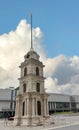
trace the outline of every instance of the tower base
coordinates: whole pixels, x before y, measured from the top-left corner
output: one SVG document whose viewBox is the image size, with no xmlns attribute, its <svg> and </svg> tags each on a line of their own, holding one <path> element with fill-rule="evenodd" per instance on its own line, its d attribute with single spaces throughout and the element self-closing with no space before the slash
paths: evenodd
<svg viewBox="0 0 79 130">
<path fill-rule="evenodd" d="M 25 116 L 20 118 L 19 117 L 15 117 L 14 120 L 14 125 L 19 126 L 36 126 L 43 125 L 48 123 L 49 125 L 50 121 L 49 123 L 50 116 L 41 117 L 43 116 L 30 117 Z"/>
</svg>

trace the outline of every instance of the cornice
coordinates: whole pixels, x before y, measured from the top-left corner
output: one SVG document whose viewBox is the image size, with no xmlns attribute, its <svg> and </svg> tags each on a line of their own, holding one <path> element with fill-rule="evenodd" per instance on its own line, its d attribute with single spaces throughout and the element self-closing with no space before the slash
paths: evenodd
<svg viewBox="0 0 79 130">
<path fill-rule="evenodd" d="M 18 78 L 18 80 L 21 80 L 31 77 L 42 79 L 45 80 L 43 79 L 47 79 L 46 78 L 42 76 L 38 76 L 34 74 L 30 73 L 31 74 L 27 74 L 26 76 Z"/>
<path fill-rule="evenodd" d="M 43 63 L 35 59 L 31 58 L 26 61 L 22 62 L 20 66 L 19 67 L 21 68 L 31 63 L 32 63 L 39 66 L 44 67 L 46 66 L 44 65 L 43 64 Z"/>
</svg>

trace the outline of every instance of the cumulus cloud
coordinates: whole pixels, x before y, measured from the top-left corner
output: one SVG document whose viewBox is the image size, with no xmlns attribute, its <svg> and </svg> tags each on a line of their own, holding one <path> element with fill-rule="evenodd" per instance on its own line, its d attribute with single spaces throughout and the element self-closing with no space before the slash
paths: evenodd
<svg viewBox="0 0 79 130">
<path fill-rule="evenodd" d="M 45 83 L 45 87 L 47 92 L 56 93 L 76 94 L 78 94 L 79 88 L 79 58 L 78 56 L 68 57 L 64 55 L 59 55 L 55 57 L 51 58 L 47 58 L 46 55 L 46 53 L 44 49 L 43 40 L 43 34 L 38 26 L 37 28 L 33 28 L 33 43 L 34 49 L 40 56 L 40 60 L 45 64 L 44 73 L 44 74 L 46 78 Z M 6 33 L 2 35 L 0 35 L 0 86 L 1 88 L 5 88 L 11 86 L 17 87 L 19 85 L 17 77 L 18 79 L 20 76 L 20 70 L 18 66 L 23 62 L 24 55 L 29 51 L 30 47 L 30 24 L 28 24 L 26 20 L 21 20 L 15 30 L 9 32 L 8 34 Z"/>
<path fill-rule="evenodd" d="M 6 33 L 2 35 L 0 35 L 0 87 L 4 88 L 7 87 L 12 86 L 16 87 L 18 86 L 18 82 L 17 78 L 19 78 L 19 74 L 20 74 L 18 65 L 19 66 L 23 60 L 24 56 L 30 48 L 30 24 L 28 24 L 26 20 L 21 20 L 17 27 L 14 31 L 10 31 L 7 35 Z M 34 46 L 35 50 L 39 50 L 38 53 L 41 53 L 43 58 L 45 57 L 44 49 L 43 49 L 42 45 L 43 35 L 39 27 L 35 28 L 33 28 L 33 38 Z"/>
<path fill-rule="evenodd" d="M 63 55 L 60 55 L 56 57 L 51 59 L 47 59 L 46 63 L 45 74 L 47 78 L 47 80 L 45 82 L 46 89 L 48 92 L 52 92 L 69 94 L 78 94 L 78 91 L 77 91 L 79 88 L 79 79 L 78 81 L 79 77 L 79 58 L 78 56 L 74 56 L 71 58 L 70 56 L 70 58 Z"/>
</svg>

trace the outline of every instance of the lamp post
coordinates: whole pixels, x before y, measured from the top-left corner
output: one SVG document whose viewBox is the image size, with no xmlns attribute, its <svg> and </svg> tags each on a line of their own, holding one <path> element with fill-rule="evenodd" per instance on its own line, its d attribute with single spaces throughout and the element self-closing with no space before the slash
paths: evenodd
<svg viewBox="0 0 79 130">
<path fill-rule="evenodd" d="M 11 90 L 11 98 L 10 105 L 10 109 L 13 113 L 12 108 L 13 110 L 13 95 L 14 87 L 9 87 Z"/>
</svg>

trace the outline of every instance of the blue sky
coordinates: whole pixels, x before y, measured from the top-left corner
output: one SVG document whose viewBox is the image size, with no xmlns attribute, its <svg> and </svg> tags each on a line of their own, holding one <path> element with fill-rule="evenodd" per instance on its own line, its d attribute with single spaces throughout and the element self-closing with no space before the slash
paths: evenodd
<svg viewBox="0 0 79 130">
<path fill-rule="evenodd" d="M 39 54 L 41 58 L 40 59 L 43 63 L 45 66 L 44 70 L 44 74 L 46 78 L 45 83 L 45 88 L 46 86 L 48 92 L 60 93 L 73 94 L 78 94 L 79 96 L 79 0 L 0 0 L 0 87 L 3 88 L 11 86 L 17 87 L 18 85 L 18 79 L 20 72 L 19 74 L 20 71 L 18 67 L 24 59 L 24 56 L 26 53 L 30 48 L 30 13 L 32 10 L 33 18 L 33 29 L 34 47 L 35 51 Z M 43 39 L 43 45 L 42 42 L 42 36 L 44 36 Z M 47 51 L 47 56 L 46 54 Z"/>
<path fill-rule="evenodd" d="M 46 50 L 49 57 L 53 57 L 59 55 L 59 54 L 63 54 L 67 56 L 79 55 L 79 0 L 0 0 L 0 34 L 7 33 L 12 30 L 15 30 L 18 24 L 22 19 L 26 19 L 29 24 L 30 22 L 30 12 L 32 9 L 33 17 L 33 27 L 40 27 L 40 28 L 44 35 L 44 45 Z"/>
</svg>

